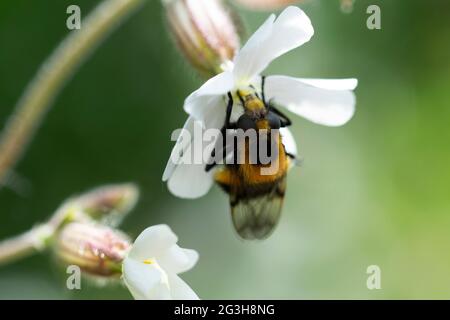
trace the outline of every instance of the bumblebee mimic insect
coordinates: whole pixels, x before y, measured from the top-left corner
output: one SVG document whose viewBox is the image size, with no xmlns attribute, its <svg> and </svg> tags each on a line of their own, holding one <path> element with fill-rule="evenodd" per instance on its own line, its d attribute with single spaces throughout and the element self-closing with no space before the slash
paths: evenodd
<svg viewBox="0 0 450 320">
<path fill-rule="evenodd" d="M 275 107 L 265 101 L 264 92 L 264 77 L 262 81 L 261 97 L 253 87 L 248 90 L 238 90 L 236 94 L 243 109 L 243 113 L 234 124 L 230 120 L 234 104 L 232 93 L 228 93 L 228 102 L 225 123 L 222 129 L 223 136 L 227 130 L 233 130 L 240 129 L 244 131 L 255 130 L 260 138 L 260 133 L 264 130 L 263 137 L 267 135 L 267 140 L 274 144 L 276 153 L 274 159 L 277 169 L 270 174 L 264 174 L 264 169 L 271 164 L 264 164 L 258 159 L 255 163 L 251 163 L 246 155 L 250 148 L 250 143 L 256 143 L 246 138 L 242 147 L 234 146 L 234 155 L 235 161 L 237 153 L 244 153 L 245 161 L 241 163 L 226 164 L 215 172 L 214 179 L 230 197 L 231 214 L 234 227 L 239 235 L 245 239 L 263 239 L 269 236 L 277 224 L 281 213 L 286 187 L 286 174 L 294 156 L 286 152 L 285 147 L 281 140 L 281 136 L 278 129 L 291 125 L 291 121 Z M 217 164 L 206 165 L 205 171 L 208 171 Z"/>
</svg>

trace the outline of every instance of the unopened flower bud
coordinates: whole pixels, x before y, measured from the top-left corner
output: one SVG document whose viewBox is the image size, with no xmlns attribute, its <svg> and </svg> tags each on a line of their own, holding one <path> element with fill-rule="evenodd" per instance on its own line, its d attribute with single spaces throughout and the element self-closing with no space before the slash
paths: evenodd
<svg viewBox="0 0 450 320">
<path fill-rule="evenodd" d="M 126 214 L 133 209 L 137 201 L 139 194 L 139 192 L 136 186 L 132 184 L 119 184 L 117 185 L 109 185 L 92 190 L 74 199 L 73 203 L 82 211 L 93 219 L 109 225 L 118 225 L 119 223 Z"/>
<path fill-rule="evenodd" d="M 54 248 L 55 254 L 58 260 L 64 264 L 69 265 L 75 265 L 79 267 L 85 275 L 105 277 L 117 277 L 121 275 L 122 266 L 122 262 L 125 257 L 130 246 L 130 239 L 120 231 L 104 226 L 74 222 L 64 226 L 55 239 Z"/>
<path fill-rule="evenodd" d="M 300 2 L 300 0 L 236 0 L 238 3 L 250 9 L 255 10 L 274 10 L 283 8 L 292 4 Z"/>
<path fill-rule="evenodd" d="M 235 53 L 239 48 L 240 41 L 236 17 L 224 3 L 220 0 L 163 0 L 166 11 L 170 29 L 180 49 L 192 65 L 202 74 L 208 77 L 215 75 L 223 71 L 223 66 L 233 59 Z"/>
</svg>

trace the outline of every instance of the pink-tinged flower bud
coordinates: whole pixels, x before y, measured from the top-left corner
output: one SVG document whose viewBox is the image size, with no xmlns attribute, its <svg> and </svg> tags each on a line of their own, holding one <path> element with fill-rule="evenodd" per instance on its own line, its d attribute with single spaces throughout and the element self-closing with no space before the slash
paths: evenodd
<svg viewBox="0 0 450 320">
<path fill-rule="evenodd" d="M 223 65 L 232 60 L 237 49 L 239 49 L 240 39 L 238 31 L 240 24 L 236 21 L 237 16 L 220 0 L 163 0 L 166 11 L 169 26 L 172 33 L 179 48 L 191 64 L 195 68 L 203 75 L 209 77 L 217 74 L 223 71 Z"/>
<path fill-rule="evenodd" d="M 55 254 L 58 260 L 66 265 L 75 265 L 79 267 L 85 275 L 105 277 L 118 277 L 121 275 L 122 263 L 130 247 L 130 239 L 120 231 L 101 225 L 73 222 L 64 226 L 55 239 L 54 248 Z"/>
<path fill-rule="evenodd" d="M 134 208 L 139 196 L 139 189 L 133 184 L 119 184 L 115 185 L 109 185 L 97 188 L 90 191 L 74 199 L 73 202 L 79 209 L 93 219 L 102 223 L 115 226 Z"/>
<path fill-rule="evenodd" d="M 301 0 L 236 0 L 236 2 L 250 9 L 255 10 L 273 10 L 280 9 L 295 3 L 301 2 Z"/>
</svg>

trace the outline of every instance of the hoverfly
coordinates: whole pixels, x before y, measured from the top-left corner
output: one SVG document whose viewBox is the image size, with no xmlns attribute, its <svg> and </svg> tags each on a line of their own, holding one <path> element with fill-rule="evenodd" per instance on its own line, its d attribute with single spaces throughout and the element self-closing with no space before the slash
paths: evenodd
<svg viewBox="0 0 450 320">
<path fill-rule="evenodd" d="M 271 164 L 263 164 L 258 157 L 255 163 L 250 162 L 247 154 L 251 148 L 250 143 L 258 143 L 245 138 L 243 145 L 234 145 L 233 153 L 235 161 L 231 164 L 226 164 L 216 171 L 214 175 L 215 182 L 229 195 L 230 199 L 231 214 L 234 227 L 241 238 L 248 239 L 263 239 L 269 236 L 277 224 L 281 213 L 286 187 L 286 173 L 296 156 L 286 151 L 278 129 L 292 125 L 290 119 L 270 103 L 266 102 L 264 91 L 264 76 L 261 85 L 261 97 L 253 86 L 247 90 L 237 90 L 235 95 L 244 111 L 235 122 L 230 121 L 234 104 L 233 94 L 229 91 L 225 123 L 221 131 L 224 137 L 227 130 L 256 130 L 258 139 L 265 138 L 270 144 L 274 144 L 276 153 L 273 158 L 276 163 L 276 170 L 270 174 L 264 174 L 262 169 Z M 244 162 L 236 163 L 237 154 L 244 154 Z M 205 167 L 206 172 L 210 170 L 217 164 L 213 162 Z M 227 153 L 223 150 L 226 146 L 222 145 L 222 155 Z"/>
</svg>

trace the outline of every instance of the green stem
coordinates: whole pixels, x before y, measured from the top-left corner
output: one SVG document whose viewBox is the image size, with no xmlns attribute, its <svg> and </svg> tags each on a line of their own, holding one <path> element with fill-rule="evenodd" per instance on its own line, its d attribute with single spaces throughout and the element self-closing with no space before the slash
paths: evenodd
<svg viewBox="0 0 450 320">
<path fill-rule="evenodd" d="M 0 137 L 0 184 L 5 183 L 5 179 L 12 168 L 20 158 L 49 108 L 55 98 L 66 82 L 74 73 L 82 62 L 111 31 L 129 14 L 146 0 L 104 0 L 82 23 L 81 30 L 71 31 L 69 34 L 43 64 L 20 98 L 14 112 Z"/>
</svg>

